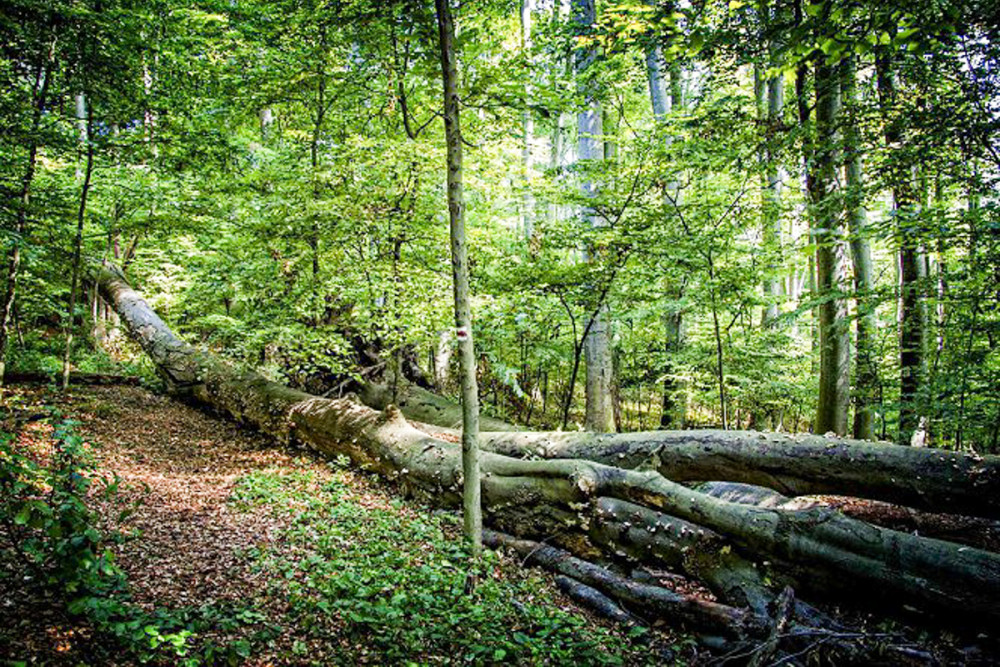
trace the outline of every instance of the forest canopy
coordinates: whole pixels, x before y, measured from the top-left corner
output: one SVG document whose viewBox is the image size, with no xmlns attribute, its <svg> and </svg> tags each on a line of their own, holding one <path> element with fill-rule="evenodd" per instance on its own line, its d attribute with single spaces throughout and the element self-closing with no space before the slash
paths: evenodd
<svg viewBox="0 0 1000 667">
<path fill-rule="evenodd" d="M 818 432 L 995 453 L 1000 445 L 1000 283 L 998 14 L 990 2 L 632 2 L 476 0 L 454 5 L 478 380 L 485 409 L 497 417 L 530 427 L 608 430 L 709 427 Z M 80 265 L 101 257 L 120 263 L 157 311 L 190 340 L 300 389 L 339 395 L 363 382 L 380 381 L 393 393 L 413 382 L 445 396 L 458 394 L 450 289 L 438 36 L 433 6 L 421 2 L 308 1 L 156 2 L 14 0 L 3 8 L 0 158 L 5 274 L 0 345 L 8 371 L 60 373 L 65 357 L 76 371 L 101 371 L 138 358 Z"/>
</svg>

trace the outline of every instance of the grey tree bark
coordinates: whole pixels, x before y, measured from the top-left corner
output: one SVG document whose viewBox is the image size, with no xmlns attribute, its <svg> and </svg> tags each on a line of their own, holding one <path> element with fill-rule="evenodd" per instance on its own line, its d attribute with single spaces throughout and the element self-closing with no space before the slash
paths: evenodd
<svg viewBox="0 0 1000 667">
<path fill-rule="evenodd" d="M 780 257 L 782 240 L 781 212 L 782 176 L 778 160 L 778 137 L 782 121 L 784 102 L 784 74 L 765 77 L 762 66 L 755 67 L 755 82 L 759 88 L 758 112 L 760 121 L 766 130 L 762 153 L 764 165 L 762 196 L 762 239 L 765 252 L 772 257 Z M 783 292 L 781 279 L 778 273 L 779 263 L 772 259 L 763 286 L 765 301 L 763 320 L 764 327 L 773 326 L 780 313 L 779 303 Z M 778 55 L 780 45 L 772 37 L 767 44 L 767 67 L 779 66 Z M 762 4 L 762 12 L 767 15 L 763 19 L 769 27 L 778 17 L 778 9 L 769 10 Z"/>
<path fill-rule="evenodd" d="M 522 111 L 522 139 L 521 154 L 522 164 L 521 185 L 522 189 L 521 200 L 521 227 L 523 235 L 526 241 L 530 241 L 534 233 L 535 200 L 531 187 L 532 157 L 532 141 L 534 133 L 534 118 L 530 107 L 531 85 L 529 81 L 525 86 L 525 105 Z M 521 48 L 525 58 L 529 63 L 532 46 L 532 24 L 533 16 L 534 0 L 521 0 L 520 10 L 521 30 Z M 529 77 L 531 69 L 529 66 Z"/>
<path fill-rule="evenodd" d="M 841 89 L 846 115 L 843 123 L 844 133 L 844 163 L 848 228 L 850 233 L 856 308 L 856 366 L 855 375 L 853 436 L 858 439 L 875 440 L 875 410 L 878 400 L 878 371 L 874 339 L 877 329 L 876 313 L 872 297 L 875 286 L 874 270 L 871 249 L 868 239 L 867 218 L 864 201 L 864 185 L 857 112 L 856 56 L 849 56 L 840 62 Z"/>
<path fill-rule="evenodd" d="M 81 151 L 85 156 L 85 166 L 83 171 L 77 215 L 77 224 L 73 247 L 73 259 L 71 273 L 71 286 L 65 330 L 65 344 L 61 384 L 64 391 L 69 387 L 77 301 L 80 283 L 82 240 L 88 200 L 94 165 L 94 149 L 92 139 L 93 115 L 93 104 L 88 110 L 86 96 L 82 91 L 76 97 L 76 114 Z"/>
<path fill-rule="evenodd" d="M 271 139 L 271 135 L 274 118 L 272 107 L 266 106 L 259 109 L 259 123 L 260 127 L 261 141 L 266 144 Z"/>
<path fill-rule="evenodd" d="M 680 72 L 678 64 L 668 71 L 659 44 L 651 43 L 646 46 L 645 56 L 647 77 L 652 111 L 657 122 L 663 123 L 672 110 L 681 106 Z M 663 323 L 667 361 L 664 368 L 663 392 L 660 423 L 661 427 L 684 426 L 684 400 L 677 400 L 678 384 L 674 378 L 675 369 L 671 357 L 681 350 L 683 339 L 683 313 L 675 308 L 663 316 Z M 679 186 L 676 180 L 670 180 L 666 185 L 664 196 L 666 211 L 681 206 Z M 679 299 L 683 296 L 683 286 L 667 285 L 667 292 Z M 674 137 L 668 136 L 664 138 L 666 149 L 672 145 Z"/>
<path fill-rule="evenodd" d="M 839 282 L 842 271 L 841 232 L 839 223 L 840 205 L 837 174 L 840 159 L 839 142 L 840 102 L 839 78 L 834 67 L 820 61 L 815 66 L 814 82 L 816 95 L 816 129 L 815 168 L 810 189 L 810 197 L 813 210 L 813 234 L 816 244 L 816 272 L 819 319 L 819 394 L 814 431 L 819 434 L 830 432 L 845 436 L 847 429 L 850 385 L 849 346 L 849 325 Z"/>
<path fill-rule="evenodd" d="M 475 555 L 482 551 L 482 512 L 480 470 L 478 443 L 479 420 L 478 390 L 470 302 L 469 272 L 465 231 L 465 206 L 462 176 L 462 141 L 460 123 L 460 108 L 457 87 L 457 60 L 454 46 L 455 28 L 449 0 L 435 0 L 439 30 L 440 50 L 444 98 L 444 119 L 447 148 L 447 182 L 456 331 L 460 354 L 463 417 L 462 422 L 462 466 L 463 510 L 465 533 Z"/>
<path fill-rule="evenodd" d="M 597 310 L 584 342 L 584 356 L 586 372 L 585 394 L 586 398 L 585 427 L 589 430 L 605 432 L 614 431 L 614 411 L 612 397 L 613 368 L 610 347 L 610 312 L 605 302 Z M 591 69 L 597 57 L 596 46 L 577 47 L 574 62 L 574 67 L 580 89 L 585 101 L 577 117 L 578 141 L 578 162 L 585 168 L 602 159 L 602 114 L 597 95 L 597 87 L 592 78 L 595 74 Z M 586 36 L 597 19 L 594 0 L 573 0 L 572 7 L 574 28 L 577 35 Z M 593 178 L 585 176 L 581 184 L 583 195 L 591 199 L 597 195 L 597 185 Z M 583 212 L 592 227 L 600 225 L 599 217 L 591 207 Z"/>
</svg>

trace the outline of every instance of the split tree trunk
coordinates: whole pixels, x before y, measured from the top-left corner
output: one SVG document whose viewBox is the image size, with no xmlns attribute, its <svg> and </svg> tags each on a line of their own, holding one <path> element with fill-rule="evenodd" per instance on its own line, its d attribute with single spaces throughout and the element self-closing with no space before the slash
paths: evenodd
<svg viewBox="0 0 1000 667">
<path fill-rule="evenodd" d="M 788 496 L 827 494 L 867 498 L 934 512 L 1000 518 L 1000 457 L 934 449 L 901 447 L 888 443 L 799 434 L 791 435 L 753 431 L 663 430 L 614 434 L 524 431 L 511 424 L 484 416 L 480 448 L 512 457 L 577 458 L 630 469 L 651 468 L 676 481 L 732 481 L 766 487 Z M 461 408 L 457 403 L 410 384 L 399 393 L 399 410 L 411 421 L 440 428 L 447 435 L 460 424 Z M 363 388 L 359 400 L 378 411 L 390 406 L 390 389 L 370 383 Z"/>
<path fill-rule="evenodd" d="M 509 456 L 582 459 L 630 469 L 650 468 L 675 481 L 733 481 L 767 487 L 789 496 L 823 494 L 860 497 L 914 507 L 918 509 L 1000 519 L 1000 458 L 926 448 L 911 448 L 881 443 L 807 435 L 790 435 L 744 431 L 688 430 L 680 431 L 655 431 L 610 435 L 562 432 L 483 433 L 482 448 Z"/>
<path fill-rule="evenodd" d="M 520 536 L 543 537 L 580 555 L 604 553 L 598 540 L 588 537 L 603 511 L 606 523 L 619 519 L 614 502 L 628 502 L 640 509 L 690 523 L 690 530 L 711 531 L 724 537 L 743 556 L 806 573 L 812 582 L 851 600 L 941 613 L 943 621 L 986 627 L 1000 620 L 1000 556 L 985 551 L 872 526 L 824 507 L 801 510 L 737 504 L 682 486 L 653 470 L 635 471 L 577 459 L 526 461 L 484 452 L 482 490 L 485 510 L 492 525 Z M 294 438 L 327 455 L 348 455 L 355 464 L 397 481 L 403 489 L 437 505 L 459 506 L 463 479 L 460 448 L 415 430 L 392 406 L 380 413 L 347 399 L 323 399 L 279 385 L 251 371 L 238 370 L 178 340 L 119 273 L 106 267 L 97 271 L 100 289 L 173 389 L 283 440 Z M 656 534 L 658 526 L 648 522 L 637 526 Z M 995 461 L 988 461 L 994 474 L 986 476 L 995 483 Z M 913 468 L 910 477 L 920 477 L 921 468 Z M 895 451 L 915 453 L 907 448 L 891 448 Z M 969 486 L 972 475 L 957 487 Z M 1000 495 L 986 490 L 983 497 Z M 625 436 L 588 436 L 595 439 Z M 647 556 L 641 560 L 661 562 Z"/>
</svg>

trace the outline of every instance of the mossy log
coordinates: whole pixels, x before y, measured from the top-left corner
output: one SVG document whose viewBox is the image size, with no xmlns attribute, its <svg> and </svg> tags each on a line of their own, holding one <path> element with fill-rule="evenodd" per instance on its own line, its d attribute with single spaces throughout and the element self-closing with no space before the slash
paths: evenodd
<svg viewBox="0 0 1000 667">
<path fill-rule="evenodd" d="M 462 422 L 461 405 L 425 388 L 409 383 L 401 384 L 397 389 L 394 401 L 391 387 L 383 384 L 369 382 L 362 385 L 358 397 L 364 404 L 377 410 L 382 410 L 391 404 L 396 405 L 408 420 L 434 425 L 450 429 L 460 429 Z M 480 430 L 494 432 L 517 431 L 518 427 L 510 423 L 481 414 L 480 419 Z"/>
<path fill-rule="evenodd" d="M 792 435 L 751 431 L 689 430 L 665 430 L 615 434 L 580 432 L 528 432 L 501 420 L 485 418 L 479 444 L 485 450 L 514 457 L 583 459 L 629 469 L 652 468 L 674 481 L 731 481 L 766 487 L 789 496 L 828 494 L 867 498 L 935 512 L 1000 519 L 1000 457 L 806 434 Z M 397 405 L 408 419 L 448 429 L 460 424 L 460 405 L 421 387 L 407 385 L 399 390 Z M 358 397 L 371 408 L 382 409 L 390 402 L 391 392 L 382 385 L 368 384 Z"/>
<path fill-rule="evenodd" d="M 547 459 L 583 459 L 627 469 L 652 468 L 673 481 L 734 481 L 766 487 L 789 496 L 831 494 L 879 500 L 925 510 L 1000 519 L 1000 457 L 811 435 L 790 435 L 741 431 L 693 430 L 689 431 L 655 431 L 619 434 L 598 434 L 582 432 L 534 432 L 482 433 L 482 448 L 512 457 L 539 457 Z"/>
<path fill-rule="evenodd" d="M 1000 621 L 1000 555 L 873 526 L 826 508 L 795 510 L 738 504 L 707 495 L 668 479 L 660 468 L 638 471 L 580 459 L 526 460 L 490 452 L 482 456 L 482 494 L 487 521 L 504 532 L 551 540 L 579 555 L 604 553 L 601 542 L 590 537 L 593 525 L 617 519 L 613 501 L 623 501 L 721 535 L 747 559 L 804 564 L 828 574 L 842 596 L 863 604 L 876 598 L 889 605 L 904 605 L 982 626 Z M 379 412 L 350 399 L 322 399 L 273 382 L 252 371 L 237 369 L 180 341 L 115 269 L 101 266 L 96 273 L 101 292 L 174 390 L 283 440 L 295 439 L 328 456 L 347 455 L 355 464 L 397 481 L 404 490 L 436 505 L 458 507 L 461 495 L 461 452 L 458 446 L 416 430 L 393 405 Z M 651 521 L 640 527 L 651 532 L 661 530 Z"/>
</svg>

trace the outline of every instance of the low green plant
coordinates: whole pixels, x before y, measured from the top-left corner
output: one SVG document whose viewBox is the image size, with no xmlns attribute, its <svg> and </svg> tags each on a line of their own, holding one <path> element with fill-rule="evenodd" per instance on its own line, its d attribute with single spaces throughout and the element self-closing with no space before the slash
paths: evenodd
<svg viewBox="0 0 1000 667">
<path fill-rule="evenodd" d="M 327 639 L 351 646 L 346 651 L 318 658 L 320 662 L 337 664 L 484 663 L 605 665 L 640 664 L 658 660 L 638 638 L 641 629 L 628 636 L 596 625 L 580 615 L 560 609 L 539 576 L 505 564 L 496 553 L 488 551 L 475 563 L 462 542 L 455 517 L 417 512 L 398 500 L 387 503 L 355 492 L 347 477 L 349 472 L 335 470 L 330 478 L 306 471 L 283 472 L 275 470 L 254 472 L 238 482 L 232 497 L 237 506 L 267 506 L 292 520 L 285 536 L 291 548 L 280 552 L 256 551 L 256 556 L 290 604 L 286 624 L 293 624 L 311 639 Z"/>
</svg>

